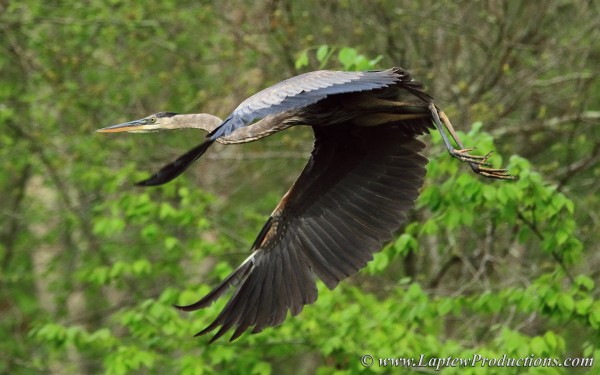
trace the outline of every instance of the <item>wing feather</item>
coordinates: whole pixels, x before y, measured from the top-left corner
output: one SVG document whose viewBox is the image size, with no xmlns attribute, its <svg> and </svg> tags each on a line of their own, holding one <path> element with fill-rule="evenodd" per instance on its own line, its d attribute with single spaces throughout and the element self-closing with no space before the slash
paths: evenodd
<svg viewBox="0 0 600 375">
<path fill-rule="evenodd" d="M 248 125 L 254 121 L 278 113 L 298 109 L 314 104 L 332 95 L 368 91 L 391 86 L 401 82 L 410 82 L 412 79 L 408 72 L 400 68 L 392 68 L 381 71 L 348 72 L 342 71 L 315 71 L 296 76 L 280 82 L 253 95 L 244 101 L 225 119 L 221 125 L 209 134 L 210 140 L 225 136 L 242 127 Z"/>
<path fill-rule="evenodd" d="M 218 329 L 211 342 L 233 329 L 232 341 L 248 330 L 257 333 L 270 326 L 277 326 L 285 320 L 288 310 L 293 315 L 299 314 L 305 305 L 313 303 L 317 299 L 316 276 L 332 290 L 339 282 L 361 269 L 402 224 L 406 218 L 406 213 L 413 205 L 423 181 L 427 159 L 419 154 L 424 147 L 423 143 L 406 135 L 405 130 L 395 126 L 372 129 L 355 128 L 351 131 L 347 128 L 331 128 L 315 129 L 315 149 L 305 169 L 260 233 L 253 246 L 254 252 L 242 265 L 205 297 L 196 303 L 183 308 L 190 310 L 207 306 L 222 295 L 229 286 L 237 288 L 230 300 L 215 320 L 199 335 Z"/>
<path fill-rule="evenodd" d="M 329 260 L 315 245 L 308 234 L 305 233 L 306 227 L 297 227 L 296 232 L 300 240 L 301 248 L 304 254 L 310 262 L 312 271 L 329 287 L 333 288 L 339 282 L 339 278 L 341 275 L 339 270 L 332 269 L 330 266 Z"/>
</svg>

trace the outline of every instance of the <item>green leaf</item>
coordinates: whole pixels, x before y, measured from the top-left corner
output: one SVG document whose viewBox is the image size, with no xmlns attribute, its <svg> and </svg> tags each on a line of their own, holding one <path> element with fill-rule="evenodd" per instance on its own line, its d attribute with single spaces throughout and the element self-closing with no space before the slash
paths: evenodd
<svg viewBox="0 0 600 375">
<path fill-rule="evenodd" d="M 558 346 L 558 340 L 556 336 L 553 331 L 549 331 L 545 333 L 544 338 L 548 346 L 551 350 L 556 350 Z"/>
<path fill-rule="evenodd" d="M 177 211 L 173 206 L 166 202 L 162 202 L 160 205 L 159 216 L 160 219 L 167 219 L 171 218 L 176 217 L 177 213 Z"/>
<path fill-rule="evenodd" d="M 151 270 L 152 267 L 150 262 L 146 259 L 138 259 L 133 263 L 132 268 L 134 274 L 140 275 L 145 274 L 149 274 Z"/>
<path fill-rule="evenodd" d="M 357 53 L 355 49 L 353 48 L 345 47 L 340 50 L 340 51 L 338 55 L 338 58 L 340 62 L 341 62 L 345 69 L 350 69 L 355 63 L 357 57 Z"/>
<path fill-rule="evenodd" d="M 328 45 L 322 45 L 317 49 L 316 56 L 317 60 L 320 62 L 324 62 L 325 58 L 326 58 L 329 51 L 329 49 Z"/>
<path fill-rule="evenodd" d="M 384 56 L 383 55 L 379 55 L 375 58 L 370 60 L 369 63 L 370 69 L 378 65 L 381 60 L 382 60 Z"/>
<path fill-rule="evenodd" d="M 111 268 L 109 274 L 110 279 L 114 279 L 120 276 L 124 273 L 129 269 L 129 264 L 126 263 L 122 261 L 116 261 Z"/>
<path fill-rule="evenodd" d="M 590 313 L 589 320 L 591 324 L 594 329 L 599 329 L 600 327 L 600 301 L 595 301 L 597 302 L 594 302 Z"/>
<path fill-rule="evenodd" d="M 564 230 L 558 230 L 555 235 L 556 237 L 556 242 L 558 246 L 562 246 L 568 240 L 570 236 L 570 232 L 568 232 Z"/>
<path fill-rule="evenodd" d="M 402 255 L 406 254 L 412 250 L 415 250 L 417 242 L 413 236 L 407 233 L 404 233 L 398 237 L 394 244 L 394 248 L 398 254 Z"/>
<path fill-rule="evenodd" d="M 531 340 L 530 345 L 532 352 L 538 355 L 542 355 L 546 352 L 547 348 L 546 342 L 541 337 L 537 336 Z"/>
<path fill-rule="evenodd" d="M 179 243 L 179 240 L 175 237 L 169 236 L 164 239 L 164 243 L 165 247 L 167 250 L 171 250 L 175 248 Z"/>
<path fill-rule="evenodd" d="M 354 65 L 355 65 L 355 69 L 360 71 L 363 70 L 367 70 L 371 67 L 370 64 L 369 60 L 363 55 L 358 55 L 355 60 Z"/>
<path fill-rule="evenodd" d="M 547 305 L 552 308 L 554 308 L 556 306 L 558 299 L 558 294 L 555 290 L 551 290 L 549 289 L 544 297 L 544 300 Z"/>
<path fill-rule="evenodd" d="M 587 297 L 583 299 L 575 302 L 575 309 L 578 315 L 587 315 L 590 311 L 594 301 L 591 297 Z"/>
<path fill-rule="evenodd" d="M 261 361 L 255 364 L 252 369 L 251 373 L 254 374 L 263 375 L 267 375 L 271 374 L 272 371 L 271 364 L 267 362 Z"/>
<path fill-rule="evenodd" d="M 425 222 L 421 227 L 422 234 L 431 235 L 433 235 L 437 233 L 439 229 L 437 224 L 435 220 L 431 218 Z"/>
<path fill-rule="evenodd" d="M 92 283 L 99 285 L 104 285 L 108 283 L 110 278 L 109 273 L 110 275 L 110 269 L 107 267 L 96 267 L 90 271 L 89 276 L 87 276 L 87 280 L 88 280 Z"/>
<path fill-rule="evenodd" d="M 483 195 L 485 199 L 489 202 L 494 202 L 496 199 L 496 189 L 494 186 L 490 185 L 485 185 L 483 188 Z"/>
<path fill-rule="evenodd" d="M 438 303 L 438 313 L 443 316 L 449 313 L 453 308 L 454 302 L 452 299 L 448 298 L 443 298 L 445 299 L 441 299 Z"/>
<path fill-rule="evenodd" d="M 567 199 L 565 203 L 565 205 L 567 209 L 568 213 L 572 215 L 574 212 L 574 204 L 572 200 L 568 199 Z"/>
<path fill-rule="evenodd" d="M 295 67 L 296 69 L 300 69 L 306 66 L 308 66 L 309 60 L 308 54 L 308 50 L 301 51 L 298 57 L 295 62 Z"/>
<path fill-rule="evenodd" d="M 572 313 L 575 307 L 575 303 L 572 296 L 568 294 L 564 293 L 562 294 L 561 294 L 558 300 L 558 304 L 559 308 L 565 312 Z"/>
<path fill-rule="evenodd" d="M 589 277 L 585 275 L 580 275 L 575 278 L 575 284 L 585 290 L 590 291 L 594 289 L 595 284 L 593 280 Z"/>
<path fill-rule="evenodd" d="M 386 269 L 386 268 L 390 262 L 388 254 L 387 254 L 383 251 L 376 254 L 375 255 L 372 261 L 368 263 L 367 267 L 370 273 L 377 273 L 381 272 Z"/>
</svg>

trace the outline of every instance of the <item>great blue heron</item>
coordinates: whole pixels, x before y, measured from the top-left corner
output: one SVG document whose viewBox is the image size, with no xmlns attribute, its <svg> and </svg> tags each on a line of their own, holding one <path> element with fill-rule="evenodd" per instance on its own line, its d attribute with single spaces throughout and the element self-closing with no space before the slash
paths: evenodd
<svg viewBox="0 0 600 375">
<path fill-rule="evenodd" d="M 423 85 L 413 80 L 407 71 L 400 67 L 387 70 L 360 72 L 318 71 L 304 74 L 288 79 L 257 93 L 244 101 L 224 120 L 208 114 L 179 114 L 162 112 L 137 120 L 100 129 L 101 132 L 143 132 L 185 128 L 198 128 L 209 132 L 205 141 L 139 184 L 146 186 L 163 184 L 178 176 L 216 141 L 225 144 L 251 142 L 296 125 L 311 125 L 315 137 L 314 148 L 307 164 L 299 177 L 274 210 L 251 247 L 252 253 L 244 262 L 204 298 L 188 306 L 177 306 L 180 310 L 190 311 L 209 306 L 231 287 L 236 288 L 232 297 L 214 322 L 197 335 L 205 334 L 221 326 L 210 342 L 220 337 L 230 329 L 235 328 L 230 342 L 250 328 L 256 333 L 269 326 L 277 326 L 285 320 L 288 310 L 295 316 L 300 313 L 304 305 L 313 303 L 317 298 L 315 275 L 331 290 L 341 281 L 361 269 L 403 223 L 423 184 L 427 159 L 420 154 L 426 145 L 415 138 L 435 127 L 440 132 L 446 147 L 451 155 L 470 164 L 472 170 L 483 176 L 500 179 L 514 179 L 505 169 L 493 169 L 487 162 L 490 155 L 476 156 L 462 145 L 445 114 L 435 106 L 432 98 L 423 91 Z M 446 129 L 459 148 L 455 150 L 446 133 Z"/>
</svg>

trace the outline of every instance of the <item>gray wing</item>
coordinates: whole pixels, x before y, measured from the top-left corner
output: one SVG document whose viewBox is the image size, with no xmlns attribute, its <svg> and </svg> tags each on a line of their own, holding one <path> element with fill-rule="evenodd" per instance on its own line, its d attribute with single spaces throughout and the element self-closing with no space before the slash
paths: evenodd
<svg viewBox="0 0 600 375">
<path fill-rule="evenodd" d="M 215 140 L 220 137 L 225 136 L 238 129 L 266 116 L 295 109 L 299 109 L 318 102 L 330 95 L 366 91 L 377 89 L 412 80 L 408 72 L 401 68 L 393 68 L 382 71 L 349 72 L 339 71 L 317 71 L 307 73 L 284 80 L 253 95 L 240 104 L 224 121 L 216 130 L 209 134 L 210 140 Z"/>
<path fill-rule="evenodd" d="M 413 205 L 423 183 L 427 159 L 419 154 L 425 145 L 406 132 L 402 125 L 364 129 L 341 123 L 340 127 L 315 128 L 315 148 L 309 162 L 296 182 L 280 203 L 255 241 L 252 255 L 217 287 L 201 300 L 191 305 L 178 308 L 189 311 L 208 306 L 218 299 L 232 286 L 237 288 L 228 303 L 212 324 L 198 334 L 205 334 L 220 326 L 211 343 L 231 329 L 235 329 L 232 341 L 250 328 L 254 334 L 267 327 L 280 325 L 285 319 L 289 310 L 293 316 L 299 314 L 305 305 L 313 303 L 317 299 L 316 276 L 332 290 L 340 281 L 360 270 L 405 221 L 407 212 Z M 427 129 L 427 122 L 418 120 L 414 128 Z"/>
</svg>

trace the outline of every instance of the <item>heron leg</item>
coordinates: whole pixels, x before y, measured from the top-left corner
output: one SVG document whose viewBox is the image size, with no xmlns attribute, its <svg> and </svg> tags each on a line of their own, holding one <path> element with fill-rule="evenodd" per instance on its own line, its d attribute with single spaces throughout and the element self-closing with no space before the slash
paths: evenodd
<svg viewBox="0 0 600 375">
<path fill-rule="evenodd" d="M 498 179 L 516 179 L 516 177 L 509 174 L 506 169 L 498 169 L 492 168 L 488 160 L 492 154 L 491 150 L 485 156 L 473 155 L 469 153 L 476 148 L 465 148 L 455 131 L 450 121 L 444 112 L 435 107 L 434 103 L 430 103 L 429 108 L 433 118 L 436 127 L 440 133 L 443 141 L 450 155 L 464 162 L 468 162 L 472 170 L 476 173 L 486 177 Z M 454 148 L 446 132 L 447 131 L 451 137 L 459 148 L 459 149 Z"/>
</svg>

